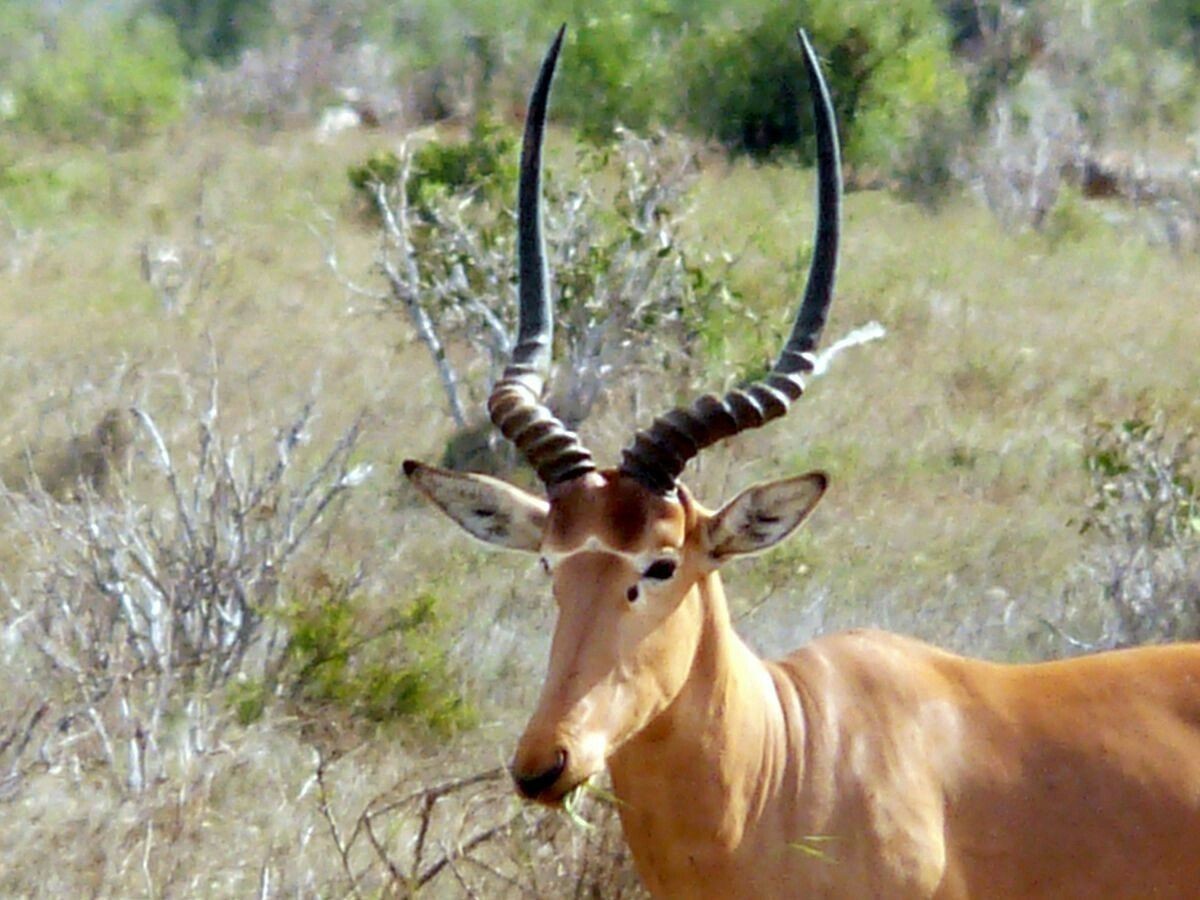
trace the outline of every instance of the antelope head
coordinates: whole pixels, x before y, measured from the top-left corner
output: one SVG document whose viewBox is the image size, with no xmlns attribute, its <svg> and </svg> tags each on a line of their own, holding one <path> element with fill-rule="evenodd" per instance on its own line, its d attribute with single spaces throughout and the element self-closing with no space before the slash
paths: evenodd
<svg viewBox="0 0 1200 900">
<path fill-rule="evenodd" d="M 543 62 L 530 102 L 522 152 L 518 203 L 519 331 L 511 363 L 489 397 L 488 408 L 494 423 L 532 466 L 547 490 L 544 498 L 487 476 L 449 472 L 407 460 L 403 470 L 419 491 L 474 537 L 502 548 L 539 555 L 549 576 L 558 613 L 545 685 L 537 708 L 520 741 L 511 769 L 518 788 L 525 797 L 554 805 L 639 735 L 651 732 L 658 716 L 675 702 L 701 660 L 704 635 L 729 622 L 717 570 L 728 559 L 770 548 L 794 531 L 822 496 L 828 479 L 820 471 L 751 487 L 714 512 L 700 506 L 678 479 L 688 461 L 706 447 L 783 415 L 801 395 L 831 300 L 836 266 L 841 192 L 838 148 L 832 105 L 813 50 L 803 32 L 798 35 L 812 92 L 818 151 L 818 212 L 814 250 L 805 294 L 789 339 L 766 379 L 720 397 L 705 394 L 690 407 L 672 410 L 635 435 L 617 468 L 598 470 L 588 449 L 551 412 L 541 398 L 551 362 L 552 315 L 541 223 L 541 158 L 547 101 L 563 35 L 560 29 Z"/>
</svg>

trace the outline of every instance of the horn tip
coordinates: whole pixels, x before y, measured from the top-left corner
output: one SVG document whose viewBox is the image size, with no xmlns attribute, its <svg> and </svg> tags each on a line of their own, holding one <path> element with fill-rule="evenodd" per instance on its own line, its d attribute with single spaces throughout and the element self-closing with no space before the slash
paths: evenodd
<svg viewBox="0 0 1200 900">
<path fill-rule="evenodd" d="M 545 56 L 545 63 L 555 68 L 563 44 L 567 27 L 567 23 L 563 22 L 556 31 Z"/>
<path fill-rule="evenodd" d="M 796 35 L 805 58 L 806 64 L 811 68 L 816 68 L 818 64 L 816 51 L 812 44 L 807 30 L 803 28 L 797 28 Z"/>
</svg>

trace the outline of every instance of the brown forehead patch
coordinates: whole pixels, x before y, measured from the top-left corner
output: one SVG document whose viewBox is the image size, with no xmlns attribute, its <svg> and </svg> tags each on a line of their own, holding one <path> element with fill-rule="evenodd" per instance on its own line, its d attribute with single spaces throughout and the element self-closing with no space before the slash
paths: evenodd
<svg viewBox="0 0 1200 900">
<path fill-rule="evenodd" d="M 551 507 L 546 535 L 547 547 L 562 552 L 581 546 L 589 537 L 596 536 L 616 551 L 634 552 L 654 546 L 681 545 L 685 536 L 687 518 L 683 505 L 677 500 L 656 495 L 631 478 L 623 476 L 614 470 L 605 470 L 569 482 L 551 492 Z"/>
</svg>

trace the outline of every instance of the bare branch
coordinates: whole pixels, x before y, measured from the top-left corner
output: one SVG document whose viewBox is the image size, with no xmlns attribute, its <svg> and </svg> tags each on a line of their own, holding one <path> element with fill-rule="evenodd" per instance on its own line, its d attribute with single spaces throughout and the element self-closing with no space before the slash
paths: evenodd
<svg viewBox="0 0 1200 900">
<path fill-rule="evenodd" d="M 349 856 L 349 847 L 343 839 L 335 816 L 332 811 L 325 779 L 326 763 L 324 756 L 316 750 L 316 762 L 315 777 L 318 790 L 318 809 L 327 824 L 341 864 L 343 872 L 347 879 L 350 891 L 356 897 L 361 897 L 357 884 L 358 880 L 353 871 Z"/>
<path fill-rule="evenodd" d="M 405 308 L 420 340 L 424 343 L 435 363 L 445 391 L 452 416 L 459 427 L 465 427 L 467 422 L 457 375 L 446 356 L 445 349 L 426 310 L 419 300 L 421 279 L 410 238 L 406 191 L 411 160 L 408 150 L 403 148 L 401 163 L 401 175 L 397 186 L 392 188 L 380 183 L 371 184 L 375 204 L 385 227 L 386 241 L 378 263 L 386 276 L 393 298 Z M 389 243 L 399 255 L 404 269 L 403 277 L 394 266 L 387 251 Z"/>
</svg>

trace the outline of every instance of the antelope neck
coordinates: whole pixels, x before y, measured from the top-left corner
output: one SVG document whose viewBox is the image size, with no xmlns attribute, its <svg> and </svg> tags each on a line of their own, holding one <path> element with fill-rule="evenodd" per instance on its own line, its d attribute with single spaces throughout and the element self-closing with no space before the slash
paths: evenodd
<svg viewBox="0 0 1200 900">
<path fill-rule="evenodd" d="M 804 720 L 796 694 L 774 676 L 771 667 L 749 648 L 733 630 L 719 574 L 710 572 L 698 585 L 704 615 L 690 676 L 673 702 L 608 759 L 624 829 L 641 873 L 669 894 L 673 875 L 694 884 L 696 865 L 706 858 L 736 855 L 760 826 L 771 826 L 762 820 L 774 797 L 799 782 L 804 770 Z"/>
</svg>

